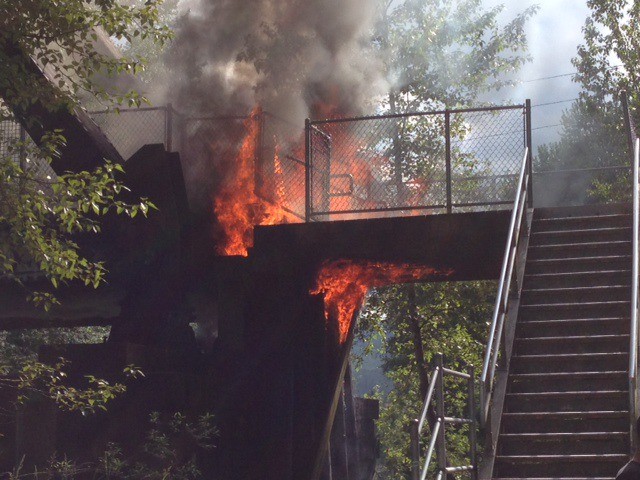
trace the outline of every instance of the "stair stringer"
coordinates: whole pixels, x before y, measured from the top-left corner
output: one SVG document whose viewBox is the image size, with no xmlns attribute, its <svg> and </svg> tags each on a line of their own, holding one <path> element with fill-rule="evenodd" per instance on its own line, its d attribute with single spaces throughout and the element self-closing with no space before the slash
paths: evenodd
<svg viewBox="0 0 640 480">
<path fill-rule="evenodd" d="M 503 360 L 496 369 L 492 399 L 487 421 L 484 430 L 484 448 L 478 471 L 478 479 L 483 480 L 492 480 L 494 465 L 497 449 L 497 443 L 500 430 L 509 373 L 510 362 L 513 350 L 517 320 L 520 302 L 520 295 L 523 283 L 534 210 L 530 208 L 526 211 L 525 228 L 519 241 L 516 256 L 516 292 L 510 295 L 508 313 L 505 320 Z"/>
</svg>

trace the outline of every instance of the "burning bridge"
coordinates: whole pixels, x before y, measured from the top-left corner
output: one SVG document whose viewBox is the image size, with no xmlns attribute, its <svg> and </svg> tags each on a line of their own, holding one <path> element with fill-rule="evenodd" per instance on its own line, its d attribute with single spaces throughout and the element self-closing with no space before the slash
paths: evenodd
<svg viewBox="0 0 640 480">
<path fill-rule="evenodd" d="M 124 223 L 108 217 L 104 236 L 85 245 L 111 265 L 110 286 L 92 293 L 71 284 L 59 292 L 64 304 L 47 316 L 23 304 L 21 292 L 3 289 L 1 323 L 3 329 L 111 325 L 110 339 L 103 345 L 66 346 L 63 352 L 81 372 L 107 375 L 132 362 L 144 367 L 148 378 L 105 418 L 77 421 L 34 409 L 31 418 L 47 417 L 48 421 L 27 423 L 13 444 L 17 455 L 27 454 L 26 463 L 36 464 L 56 449 L 86 459 L 107 440 L 135 441 L 143 432 L 139 412 L 151 410 L 215 411 L 222 435 L 219 448 L 203 460 L 212 478 L 246 479 L 367 479 L 356 458 L 364 455 L 354 443 L 353 412 L 345 383 L 356 315 L 367 289 L 391 283 L 423 281 L 500 279 L 499 308 L 492 329 L 487 358 L 492 358 L 505 331 L 511 278 L 522 280 L 522 269 L 513 269 L 524 261 L 534 198 L 548 199 L 550 182 L 535 183 L 532 170 L 530 104 L 517 106 L 309 121 L 303 129 L 265 113 L 243 118 L 185 118 L 169 108 L 123 111 L 115 122 L 109 113 L 94 113 L 95 121 L 63 111 L 50 118 L 50 127 L 65 128 L 70 147 L 53 167 L 56 172 L 86 167 L 87 151 L 95 165 L 110 153 L 127 159 L 126 168 L 134 194 L 148 196 L 161 211 L 147 222 Z M 496 438 L 489 407 L 495 368 L 489 368 L 490 376 L 483 376 L 483 420 Z M 125 137 L 152 115 L 157 117 L 157 133 L 144 135 L 144 148 Z M 190 322 L 214 333 L 205 346 L 196 344 Z M 29 112 L 16 111 L 24 125 Z M 36 423 L 48 431 L 33 433 Z M 61 352 L 44 350 L 43 357 Z M 37 142 L 38 132 L 28 132 Z"/>
</svg>

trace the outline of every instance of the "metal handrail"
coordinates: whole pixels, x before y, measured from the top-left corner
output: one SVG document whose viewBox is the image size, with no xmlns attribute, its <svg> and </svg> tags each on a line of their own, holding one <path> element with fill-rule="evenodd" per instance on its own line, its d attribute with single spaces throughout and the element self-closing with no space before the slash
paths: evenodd
<svg viewBox="0 0 640 480">
<path fill-rule="evenodd" d="M 481 422 L 483 426 L 487 421 L 497 361 L 501 345 L 505 321 L 508 311 L 509 294 L 513 277 L 518 244 L 527 202 L 529 178 L 529 150 L 527 146 L 521 166 L 516 196 L 514 201 L 504 258 L 498 288 L 490 331 L 488 339 L 480 382 Z"/>
<path fill-rule="evenodd" d="M 411 429 L 412 480 L 425 480 L 435 451 L 437 451 L 438 469 L 438 478 L 443 478 L 447 473 L 467 471 L 472 472 L 472 478 L 477 479 L 477 469 L 476 452 L 477 446 L 476 437 L 475 402 L 474 396 L 475 392 L 475 379 L 473 366 L 468 367 L 468 373 L 460 372 L 444 367 L 442 354 L 437 354 L 435 361 L 435 365 L 423 406 L 420 418 L 412 421 Z M 444 430 L 447 424 L 469 424 L 470 456 L 470 465 L 451 467 L 447 465 Z M 469 418 L 458 418 L 445 416 L 444 403 L 444 375 L 450 375 L 467 383 L 467 402 Z M 420 466 L 420 436 L 423 432 L 429 411 L 436 393 L 437 413 L 436 423 L 432 427 L 431 436 L 423 463 Z"/>
<path fill-rule="evenodd" d="M 639 175 L 640 151 L 640 139 L 636 138 L 634 143 L 633 156 L 633 173 L 632 177 L 633 187 L 633 230 L 632 253 L 632 280 L 631 313 L 630 348 L 629 363 L 629 374 L 630 416 L 631 426 L 630 430 L 631 436 L 631 444 L 633 445 L 636 439 L 635 424 L 638 412 L 638 408 L 636 394 L 638 379 L 637 352 L 638 348 L 638 286 L 639 258 L 638 249 L 639 245 L 640 209 Z"/>
</svg>

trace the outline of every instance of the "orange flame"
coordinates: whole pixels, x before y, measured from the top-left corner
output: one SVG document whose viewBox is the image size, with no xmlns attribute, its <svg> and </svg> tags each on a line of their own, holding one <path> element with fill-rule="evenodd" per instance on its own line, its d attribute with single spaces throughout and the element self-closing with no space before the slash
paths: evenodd
<svg viewBox="0 0 640 480">
<path fill-rule="evenodd" d="M 274 205 L 257 196 L 255 192 L 256 188 L 255 182 L 256 162 L 259 136 L 261 131 L 258 119 L 261 114 L 261 110 L 258 106 L 244 124 L 248 132 L 243 141 L 240 151 L 224 186 L 214 200 L 214 209 L 218 223 L 224 233 L 224 238 L 217 248 L 218 254 L 228 256 L 248 256 L 248 249 L 253 246 L 253 229 L 255 225 L 272 225 L 284 223 L 294 220 L 293 216 L 284 210 L 281 205 Z M 275 163 L 277 172 L 279 162 L 278 153 L 276 153 Z M 279 204 L 282 199 L 278 198 Z"/>
<path fill-rule="evenodd" d="M 333 318 L 337 319 L 341 343 L 345 343 L 355 315 L 361 306 L 369 289 L 397 283 L 409 283 L 427 279 L 436 275 L 446 275 L 451 272 L 444 273 L 432 268 L 405 264 L 397 264 L 378 262 L 357 262 L 349 260 L 325 261 L 318 272 L 315 288 L 310 293 L 314 295 L 323 294 L 325 303 L 325 317 L 328 321 Z"/>
</svg>

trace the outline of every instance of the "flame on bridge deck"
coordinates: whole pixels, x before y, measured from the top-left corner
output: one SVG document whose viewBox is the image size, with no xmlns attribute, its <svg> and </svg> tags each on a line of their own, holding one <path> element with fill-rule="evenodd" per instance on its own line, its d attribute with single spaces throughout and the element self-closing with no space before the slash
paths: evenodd
<svg viewBox="0 0 640 480">
<path fill-rule="evenodd" d="M 349 260 L 327 261 L 323 263 L 318 273 L 315 287 L 309 292 L 314 295 L 324 294 L 325 318 L 329 321 L 333 319 L 337 320 L 341 344 L 346 341 L 355 315 L 361 306 L 368 291 L 373 288 L 400 283 L 410 283 L 427 280 L 435 276 L 446 275 L 450 272 L 444 273 L 430 267 L 380 262 L 363 262 Z"/>
</svg>

